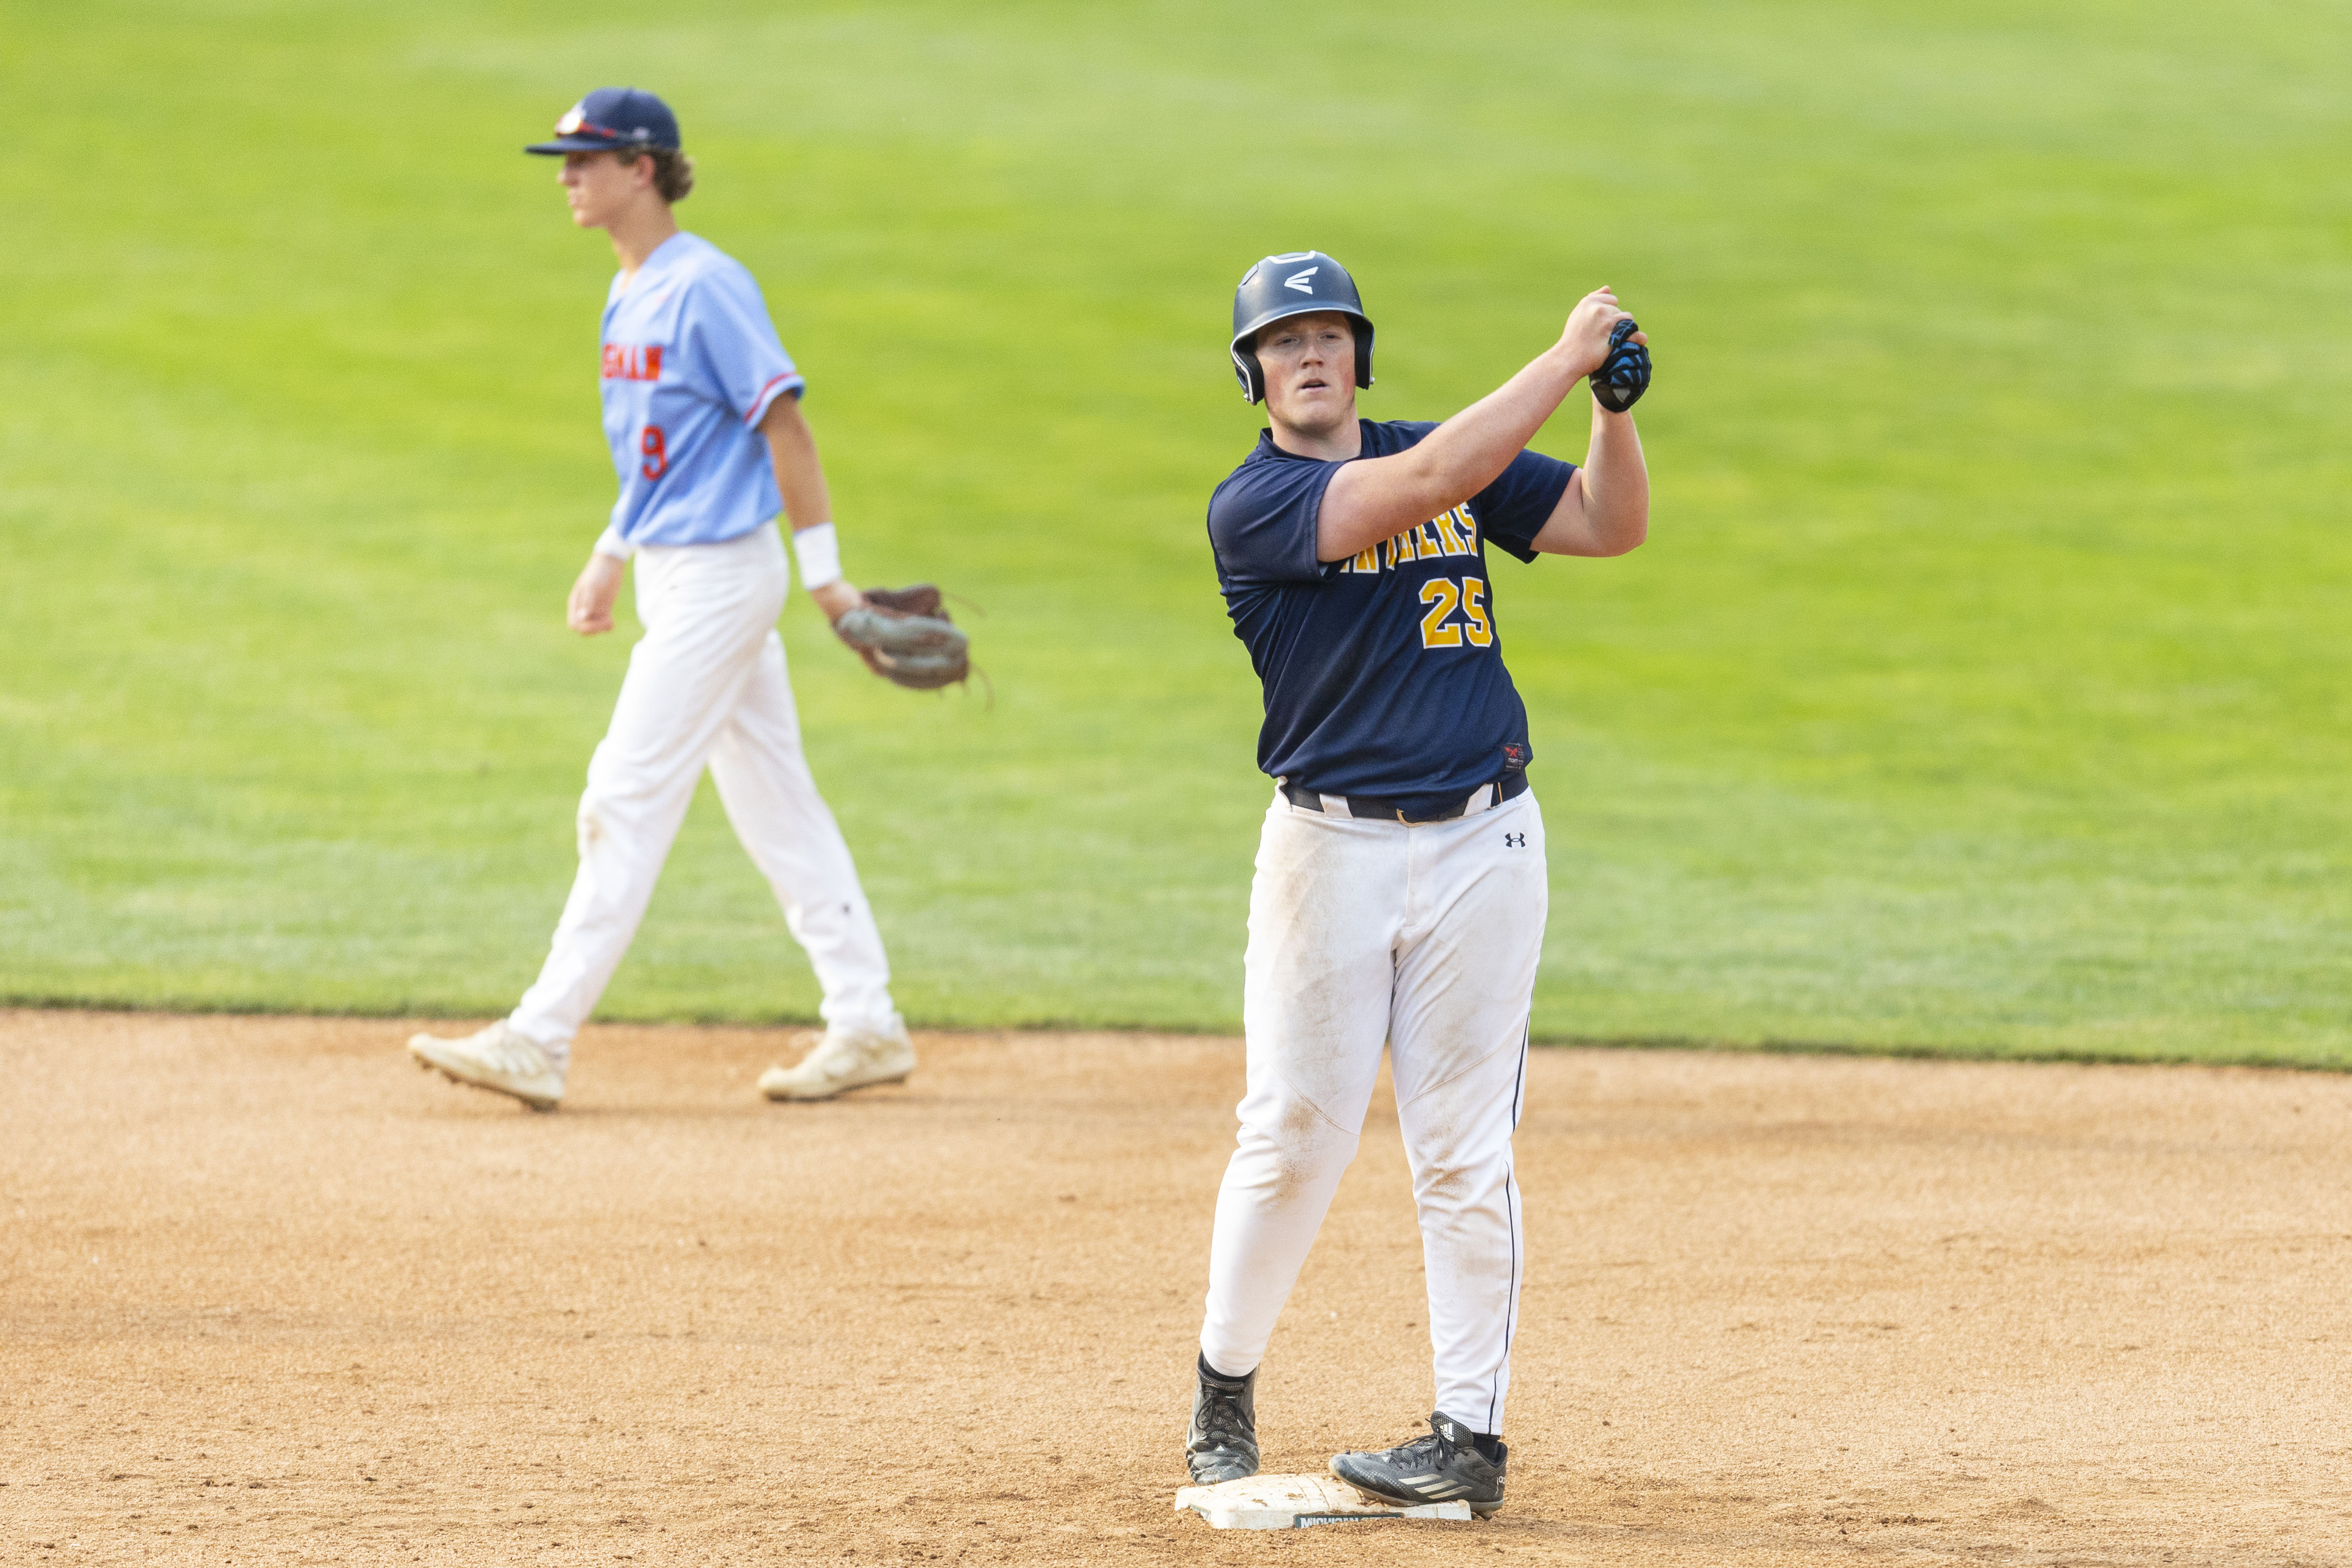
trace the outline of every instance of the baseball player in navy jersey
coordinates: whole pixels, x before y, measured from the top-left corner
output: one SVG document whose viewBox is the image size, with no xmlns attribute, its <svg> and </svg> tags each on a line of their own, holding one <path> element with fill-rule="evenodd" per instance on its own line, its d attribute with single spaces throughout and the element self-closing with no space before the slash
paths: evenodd
<svg viewBox="0 0 2352 1568">
<path fill-rule="evenodd" d="M 540 976 L 509 1017 L 463 1039 L 415 1036 L 409 1048 L 424 1067 L 549 1110 L 563 1098 L 571 1046 L 627 949 L 705 766 L 739 837 L 772 888 L 823 987 L 824 1034 L 794 1068 L 772 1068 L 759 1082 L 771 1100 L 816 1099 L 908 1076 L 914 1051 L 892 1001 L 885 949 L 846 846 L 803 757 L 782 641 L 774 628 L 790 581 L 777 516 L 788 518 L 803 584 L 832 620 L 864 602 L 840 570 L 825 480 L 800 404 L 804 380 L 779 342 L 757 285 L 744 267 L 676 224 L 671 209 L 693 184 L 674 115 L 657 97 L 631 88 L 592 91 L 558 121 L 556 136 L 526 151 L 562 160 L 560 176 L 576 226 L 606 230 L 621 265 L 602 315 L 602 417 L 620 485 L 610 521 L 569 595 L 567 623 L 583 636 L 610 631 L 620 579 L 633 560 L 643 637 L 635 647 L 607 734 L 594 752 L 577 816 L 579 870 Z"/>
<path fill-rule="evenodd" d="M 1366 1494 L 1407 1504 L 1462 1499 L 1482 1516 L 1501 1507 L 1507 1463 L 1503 1425 L 1524 1247 L 1510 1142 L 1520 1108 L 1531 999 L 1548 906 L 1544 825 L 1528 779 L 1528 717 L 1506 669 L 1487 548 L 1516 557 L 1623 554 L 1646 537 L 1647 474 L 1632 417 L 1595 403 L 1589 457 L 1581 469 L 1525 447 L 1581 378 L 1597 375 L 1621 340 L 1644 344 L 1606 287 L 1578 302 L 1559 340 L 1488 396 L 1441 424 L 1360 420 L 1356 389 L 1370 385 L 1373 331 L 1351 278 L 1326 254 L 1270 256 L 1246 274 L 1236 294 L 1232 354 L 1248 400 L 1265 402 L 1270 427 L 1210 500 L 1208 529 L 1229 614 L 1265 688 L 1258 763 L 1277 781 L 1255 861 L 1245 959 L 1246 1086 L 1238 1140 L 1217 1203 L 1187 1463 L 1196 1483 L 1228 1481 L 1257 1470 L 1255 1374 L 1358 1138 L 1386 1046 L 1423 1237 L 1436 1393 L 1429 1434 L 1391 1449 L 1337 1455 L 1331 1470 Z"/>
</svg>

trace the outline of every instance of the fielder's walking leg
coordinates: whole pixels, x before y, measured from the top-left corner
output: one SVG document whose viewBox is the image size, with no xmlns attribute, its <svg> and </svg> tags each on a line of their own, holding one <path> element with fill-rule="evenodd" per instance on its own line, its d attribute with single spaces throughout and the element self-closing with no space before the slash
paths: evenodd
<svg viewBox="0 0 2352 1568">
<path fill-rule="evenodd" d="M 782 605 L 789 578 L 772 526 L 722 544 L 645 549 L 637 558 L 638 606 L 647 632 L 634 649 L 608 733 L 594 752 L 578 814 L 580 868 L 540 977 L 509 1019 L 513 1030 L 541 1043 L 560 1063 L 627 951 L 711 750 L 730 722 Z"/>
<path fill-rule="evenodd" d="M 733 718 L 712 752 L 711 768 L 723 804 L 741 842 L 773 889 L 792 932 L 808 953 L 824 992 L 819 1010 L 827 1026 L 793 1067 L 772 1066 L 758 1080 L 762 1095 L 776 1100 L 823 1100 L 856 1088 L 903 1081 L 915 1067 L 914 1047 L 890 998 L 888 965 L 882 941 L 845 840 L 808 768 L 802 747 L 782 641 L 772 631 L 763 645 Z"/>
<path fill-rule="evenodd" d="M 710 771 L 728 816 L 746 851 L 772 887 L 793 935 L 807 952 L 824 994 L 819 1012 L 828 1024 L 882 1033 L 896 1024 L 886 951 L 847 845 L 811 773 L 801 740 L 782 639 L 772 630 L 763 641 L 730 720 L 709 755 Z"/>
</svg>

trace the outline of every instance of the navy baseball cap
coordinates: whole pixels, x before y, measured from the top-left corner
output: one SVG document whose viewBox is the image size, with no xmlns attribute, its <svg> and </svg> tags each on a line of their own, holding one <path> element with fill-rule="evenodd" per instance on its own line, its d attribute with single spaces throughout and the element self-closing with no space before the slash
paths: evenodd
<svg viewBox="0 0 2352 1568">
<path fill-rule="evenodd" d="M 588 93 L 558 120 L 555 139 L 526 146 L 527 153 L 548 155 L 634 148 L 681 150 L 678 122 L 670 109 L 655 94 L 633 88 L 603 88 Z"/>
</svg>

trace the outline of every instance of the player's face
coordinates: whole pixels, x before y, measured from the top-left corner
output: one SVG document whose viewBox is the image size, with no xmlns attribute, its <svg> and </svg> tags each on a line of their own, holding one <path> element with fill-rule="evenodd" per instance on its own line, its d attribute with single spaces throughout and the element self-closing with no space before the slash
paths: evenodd
<svg viewBox="0 0 2352 1568">
<path fill-rule="evenodd" d="M 624 164 L 614 153 L 604 152 L 573 152 L 565 154 L 559 174 L 575 225 L 584 228 L 607 227 L 636 197 L 639 189 L 650 181 L 651 160 L 641 159 L 633 164 Z"/>
<path fill-rule="evenodd" d="M 1256 351 L 1266 383 L 1266 402 L 1270 416 L 1290 428 L 1314 433 L 1328 431 L 1354 417 L 1355 361 L 1351 322 L 1338 312 L 1315 312 L 1284 319 L 1260 331 Z"/>
</svg>

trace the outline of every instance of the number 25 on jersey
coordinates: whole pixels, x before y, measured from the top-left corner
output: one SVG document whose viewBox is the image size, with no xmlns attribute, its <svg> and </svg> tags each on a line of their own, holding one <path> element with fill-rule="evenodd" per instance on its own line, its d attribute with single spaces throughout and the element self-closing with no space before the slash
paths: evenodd
<svg viewBox="0 0 2352 1568">
<path fill-rule="evenodd" d="M 1493 629 L 1484 600 L 1486 585 L 1480 578 L 1466 577 L 1458 581 L 1435 577 L 1423 584 L 1419 594 L 1420 602 L 1429 607 L 1420 622 L 1421 642 L 1423 649 L 1461 647 L 1466 637 L 1469 645 L 1483 647 L 1492 645 Z M 1464 619 L 1456 624 L 1452 618 L 1458 608 Z"/>
</svg>

